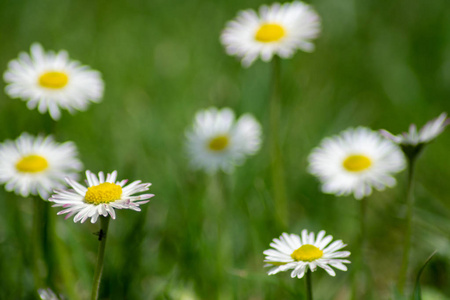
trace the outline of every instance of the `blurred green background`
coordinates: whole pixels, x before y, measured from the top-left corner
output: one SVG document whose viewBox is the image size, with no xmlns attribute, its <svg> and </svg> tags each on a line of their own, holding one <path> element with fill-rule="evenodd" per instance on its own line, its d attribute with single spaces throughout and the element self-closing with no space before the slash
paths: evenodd
<svg viewBox="0 0 450 300">
<path fill-rule="evenodd" d="M 403 131 L 413 122 L 420 126 L 450 108 L 450 3 L 446 0 L 365 0 L 318 0 L 310 2 L 322 17 L 323 31 L 313 54 L 299 52 L 291 59 L 282 61 L 283 117 L 280 131 L 288 195 L 289 227 L 283 228 L 275 220 L 271 189 L 268 128 L 271 65 L 258 62 L 244 70 L 237 59 L 226 55 L 219 41 L 220 32 L 239 10 L 258 7 L 266 2 L 256 0 L 184 1 L 162 0 L 97 1 L 1 0 L 0 5 L 0 64 L 5 71 L 8 62 L 35 42 L 39 42 L 48 50 L 68 49 L 70 57 L 102 72 L 106 88 L 102 102 L 72 116 L 65 111 L 54 132 L 46 131 L 47 116 L 28 110 L 23 102 L 0 93 L 0 140 L 14 139 L 24 132 L 54 134 L 58 141 L 72 140 L 76 143 L 86 168 L 95 172 L 119 170 L 119 177 L 152 182 L 151 192 L 157 194 L 141 213 L 123 210 L 110 225 L 101 299 L 303 299 L 303 280 L 291 279 L 288 272 L 267 277 L 262 252 L 284 231 L 299 233 L 304 228 L 315 231 L 324 230 L 347 243 L 350 251 L 355 251 L 358 232 L 358 203 L 351 197 L 337 198 L 320 193 L 318 181 L 306 172 L 308 154 L 324 138 L 352 126 L 364 125 L 376 129 L 384 128 L 395 133 Z M 450 185 L 449 132 L 445 132 L 424 153 L 418 162 L 411 271 L 415 273 L 431 252 L 440 250 L 425 271 L 423 285 L 429 299 L 450 299 Z M 184 131 L 191 126 L 195 112 L 208 106 L 231 107 L 239 114 L 251 112 L 263 123 L 266 140 L 261 151 L 232 174 L 213 177 L 189 169 L 184 148 Z M 382 193 L 376 192 L 369 198 L 368 261 L 371 270 L 373 299 L 388 299 L 397 278 L 401 257 L 406 173 L 398 175 L 398 187 Z M 2 191 L 0 195 L 0 299 L 37 299 L 30 266 L 25 257 L 31 246 L 32 201 Z M 97 252 L 96 224 L 77 224 L 56 216 L 57 208 L 52 208 L 58 243 L 65 256 L 54 260 L 64 269 L 48 275 L 48 285 L 71 300 L 89 298 Z M 320 269 L 312 275 L 316 299 L 350 299 L 351 267 L 349 272 L 338 271 L 334 279 Z"/>
</svg>

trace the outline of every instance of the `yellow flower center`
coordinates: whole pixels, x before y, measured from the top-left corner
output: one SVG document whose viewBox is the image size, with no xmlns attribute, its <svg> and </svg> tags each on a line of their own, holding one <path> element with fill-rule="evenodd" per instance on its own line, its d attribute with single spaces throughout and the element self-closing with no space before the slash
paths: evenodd
<svg viewBox="0 0 450 300">
<path fill-rule="evenodd" d="M 118 185 L 111 183 L 106 182 L 95 186 L 89 187 L 85 195 L 85 202 L 97 205 L 103 203 L 107 203 L 115 201 L 120 199 L 122 194 L 122 187 Z"/>
<path fill-rule="evenodd" d="M 47 169 L 48 168 L 48 164 L 47 160 L 43 157 L 38 155 L 30 155 L 23 157 L 21 160 L 16 163 L 16 169 L 21 172 L 34 173 L 41 172 Z"/>
<path fill-rule="evenodd" d="M 309 244 L 306 244 L 301 246 L 301 247 L 297 249 L 291 254 L 291 258 L 297 261 L 311 262 L 322 257 L 323 255 L 323 251 L 318 248 L 314 246 Z"/>
<path fill-rule="evenodd" d="M 210 140 L 209 144 L 208 146 L 210 150 L 215 151 L 222 151 L 227 148 L 227 147 L 229 144 L 229 137 L 226 135 L 219 135 L 221 136 L 217 136 Z"/>
<path fill-rule="evenodd" d="M 47 88 L 54 89 L 58 89 L 62 88 L 67 85 L 69 79 L 67 74 L 66 74 L 62 72 L 54 71 L 50 71 L 42 74 L 39 78 L 39 82 L 40 86 Z"/>
<path fill-rule="evenodd" d="M 368 168 L 372 165 L 372 162 L 370 158 L 366 156 L 357 154 L 355 155 L 351 155 L 346 158 L 343 163 L 343 167 L 348 171 L 353 172 L 359 172 L 364 170 Z"/>
<path fill-rule="evenodd" d="M 280 25 L 275 23 L 268 23 L 261 25 L 255 35 L 255 39 L 260 42 L 269 43 L 278 41 L 285 36 L 286 33 L 284 28 Z"/>
</svg>

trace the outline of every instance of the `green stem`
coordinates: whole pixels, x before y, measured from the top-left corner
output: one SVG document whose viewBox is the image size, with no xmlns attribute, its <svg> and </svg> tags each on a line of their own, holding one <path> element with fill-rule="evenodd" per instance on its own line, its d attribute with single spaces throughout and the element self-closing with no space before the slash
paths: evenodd
<svg viewBox="0 0 450 300">
<path fill-rule="evenodd" d="M 366 233 L 367 229 L 366 228 L 367 208 L 367 198 L 363 197 L 360 201 L 360 250 L 361 254 L 360 255 L 362 264 L 364 261 L 364 256 L 366 237 Z"/>
<path fill-rule="evenodd" d="M 44 232 L 43 211 L 45 202 L 41 198 L 37 196 L 32 198 L 33 204 L 32 237 L 33 264 L 33 274 L 35 282 L 36 288 L 41 288 L 45 287 L 45 279 L 47 276 L 46 264 L 43 258 L 43 250 Z"/>
<path fill-rule="evenodd" d="M 415 161 L 415 157 L 409 157 L 408 160 L 408 171 L 407 192 L 406 199 L 407 203 L 406 226 L 405 238 L 403 248 L 403 254 L 399 277 L 398 285 L 398 289 L 401 294 L 403 294 L 407 278 L 408 267 L 410 251 L 412 230 L 412 224 L 414 201 L 413 191 L 414 171 Z"/>
<path fill-rule="evenodd" d="M 97 300 L 98 298 L 102 274 L 105 250 L 106 243 L 107 233 L 110 217 L 104 217 L 100 216 L 100 223 L 99 242 L 98 256 L 96 268 L 94 276 L 93 288 L 92 289 L 91 300 Z"/>
<path fill-rule="evenodd" d="M 217 238 L 215 248 L 213 251 L 217 254 L 218 258 L 217 265 L 216 264 L 217 271 L 217 275 L 220 283 L 224 282 L 223 281 L 223 275 L 222 271 L 224 266 L 225 251 L 224 242 L 225 241 L 224 230 L 225 226 L 224 225 L 226 218 L 224 214 L 226 210 L 225 205 L 224 189 L 223 182 L 223 178 L 220 173 L 216 173 L 213 178 L 214 182 L 214 193 L 212 196 L 216 199 L 211 199 L 215 210 L 213 219 L 217 226 Z"/>
<path fill-rule="evenodd" d="M 312 288 L 311 273 L 312 273 L 309 268 L 308 268 L 306 272 L 305 278 L 306 294 L 306 299 L 309 300 L 313 300 L 312 292 Z"/>
<path fill-rule="evenodd" d="M 228 265 L 232 265 L 232 255 L 231 238 L 229 227 L 229 217 L 230 205 L 232 205 L 232 201 L 230 201 L 229 192 L 227 181 L 229 179 L 227 174 L 219 172 L 220 173 L 215 174 L 213 180 L 213 192 L 211 202 L 214 207 L 208 211 L 213 213 L 211 222 L 216 224 L 217 228 L 217 239 L 214 248 L 212 249 L 217 258 L 214 275 L 217 281 L 214 298 L 219 299 L 229 299 L 231 296 L 231 283 L 225 271 Z"/>
<path fill-rule="evenodd" d="M 50 210 L 51 206 L 50 202 L 49 202 L 40 199 L 41 203 L 41 228 L 42 232 L 41 236 L 43 253 L 43 257 L 46 263 L 47 269 L 46 283 L 50 288 L 56 281 L 55 270 L 55 263 L 54 240 L 55 235 L 54 230 L 54 223 L 56 214 L 51 214 Z"/>
<path fill-rule="evenodd" d="M 360 292 L 359 290 L 360 295 L 360 299 L 366 298 L 367 294 L 366 293 L 369 289 L 368 283 L 369 281 L 369 271 L 368 266 L 366 263 L 366 254 L 365 256 L 367 237 L 367 210 L 368 200 L 366 196 L 360 200 L 360 260 L 359 265 L 361 277 L 360 282 Z"/>
<path fill-rule="evenodd" d="M 280 76 L 280 57 L 274 56 L 272 64 L 273 69 L 272 72 L 272 95 L 270 105 L 270 139 L 271 151 L 272 185 L 276 214 L 282 227 L 286 229 L 288 221 L 286 194 L 284 175 L 281 152 L 279 132 L 280 132 L 281 97 Z"/>
<path fill-rule="evenodd" d="M 358 239 L 359 255 L 355 257 L 354 265 L 355 265 L 353 276 L 352 294 L 351 298 L 352 300 L 361 299 L 365 299 L 365 292 L 367 289 L 367 270 L 365 262 L 365 253 L 367 230 L 366 222 L 367 216 L 367 198 L 365 197 L 358 201 L 359 203 L 359 223 L 360 231 Z"/>
<path fill-rule="evenodd" d="M 10 275 L 2 282 L 5 287 L 7 286 L 14 289 L 14 288 L 21 292 L 16 294 L 17 299 L 26 294 L 30 293 L 29 289 L 32 289 L 33 293 L 35 292 L 34 287 L 30 287 L 25 284 L 23 273 L 24 275 L 29 267 L 33 266 L 34 260 L 32 254 L 32 245 L 30 245 L 30 239 L 24 237 L 32 236 L 24 226 L 23 213 L 20 206 L 22 201 L 26 201 L 29 199 L 23 199 L 9 192 L 4 194 L 6 207 L 8 213 L 6 215 L 8 224 L 15 224 L 9 229 L 13 230 L 14 243 L 15 255 L 20 262 L 17 267 L 14 273 L 18 275 L 18 277 Z M 7 262 L 3 261 L 5 265 L 0 264 L 0 268 L 5 268 Z M 13 265 L 13 261 L 11 261 L 9 265 Z M 34 276 L 34 267 L 32 270 Z"/>
</svg>

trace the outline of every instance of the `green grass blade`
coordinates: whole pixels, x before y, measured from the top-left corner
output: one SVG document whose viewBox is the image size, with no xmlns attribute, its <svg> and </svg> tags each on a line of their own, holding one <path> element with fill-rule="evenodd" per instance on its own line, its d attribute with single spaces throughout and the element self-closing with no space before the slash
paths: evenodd
<svg viewBox="0 0 450 300">
<path fill-rule="evenodd" d="M 420 277 L 425 268 L 434 255 L 436 254 L 437 250 L 435 250 L 428 258 L 425 262 L 424 264 L 419 271 L 417 275 L 413 296 L 412 300 L 422 300 L 420 284 Z"/>
</svg>

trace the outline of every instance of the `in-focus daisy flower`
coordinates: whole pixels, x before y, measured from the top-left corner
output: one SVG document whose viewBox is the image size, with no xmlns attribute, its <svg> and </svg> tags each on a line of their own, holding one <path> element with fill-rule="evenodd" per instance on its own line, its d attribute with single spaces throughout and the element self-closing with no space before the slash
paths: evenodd
<svg viewBox="0 0 450 300">
<path fill-rule="evenodd" d="M 4 74 L 4 79 L 7 84 L 5 91 L 11 98 L 20 98 L 26 102 L 29 109 L 37 108 L 42 114 L 48 111 L 54 120 L 58 120 L 61 115 L 60 108 L 65 109 L 72 113 L 79 109 L 81 111 L 86 109 L 90 101 L 95 102 L 100 102 L 103 95 L 104 84 L 99 72 L 91 69 L 87 66 L 80 65 L 79 62 L 69 60 L 67 51 L 60 51 L 57 53 L 50 51 L 46 53 L 40 44 L 36 43 L 31 46 L 31 54 L 25 53 L 20 53 L 18 58 L 9 62 L 8 69 Z"/>
<path fill-rule="evenodd" d="M 249 114 L 242 115 L 238 120 L 235 120 L 235 116 L 232 110 L 228 108 L 224 108 L 220 110 L 214 108 L 210 108 L 205 110 L 199 111 L 196 115 L 193 129 L 186 133 L 187 139 L 187 149 L 190 155 L 193 168 L 202 169 L 208 172 L 214 172 L 220 169 L 224 171 L 229 172 L 233 170 L 235 165 L 241 164 L 248 155 L 254 154 L 259 150 L 261 143 L 261 126 L 255 118 Z"/>
<path fill-rule="evenodd" d="M 308 230 L 303 230 L 301 235 L 283 233 L 278 240 L 276 237 L 270 245 L 274 249 L 269 249 L 264 251 L 266 266 L 272 266 L 273 268 L 269 270 L 268 274 L 272 275 L 282 271 L 286 271 L 292 269 L 291 276 L 293 279 L 295 277 L 302 278 L 308 269 L 314 272 L 319 267 L 324 269 L 330 276 L 336 276 L 335 272 L 331 267 L 344 271 L 348 271 L 345 265 L 351 262 L 345 259 L 352 254 L 348 251 L 338 251 L 346 246 L 340 239 L 330 244 L 333 238 L 331 235 L 325 236 L 325 231 L 321 231 L 317 234 L 317 238 L 313 232 L 308 233 Z"/>
<path fill-rule="evenodd" d="M 17 140 L 13 141 L 8 140 L 0 145 L 0 183 L 5 184 L 6 191 L 12 191 L 24 197 L 30 195 L 39 195 L 46 200 L 53 189 L 64 187 L 63 177 L 73 178 L 77 178 L 77 172 L 81 170 L 83 166 L 77 157 L 77 150 L 75 146 L 72 142 L 67 142 L 60 144 L 54 142 L 52 136 L 44 137 L 42 136 L 34 137 L 24 132 Z"/>
<path fill-rule="evenodd" d="M 338 196 L 353 194 L 356 199 L 361 199 L 372 194 L 372 187 L 378 190 L 382 190 L 386 187 L 392 187 L 397 183 L 392 174 L 402 171 L 405 167 L 405 162 L 403 154 L 395 144 L 384 138 L 378 133 L 363 127 L 349 129 L 343 132 L 339 135 L 324 139 L 319 146 L 313 150 L 309 157 L 309 172 L 318 177 L 322 184 L 322 191 L 325 193 L 335 194 Z"/>
<path fill-rule="evenodd" d="M 70 178 L 66 178 L 67 183 L 74 189 L 64 190 L 54 190 L 55 194 L 48 200 L 55 203 L 52 207 L 63 207 L 64 209 L 58 212 L 58 215 L 67 214 L 66 219 L 75 214 L 74 222 L 82 221 L 81 223 L 85 222 L 88 218 L 91 218 L 91 222 L 95 223 L 100 215 L 105 217 L 110 215 L 112 219 L 116 218 L 115 209 L 131 209 L 137 211 L 141 211 L 139 206 L 148 202 L 148 199 L 155 195 L 149 194 L 134 195 L 134 194 L 147 191 L 152 183 L 143 183 L 139 180 L 126 185 L 127 180 L 116 181 L 117 175 L 117 170 L 110 173 L 105 176 L 103 172 L 99 172 L 98 177 L 87 169 L 86 174 L 86 179 L 87 188 Z"/>
<path fill-rule="evenodd" d="M 296 1 L 294 2 L 281 4 L 275 3 L 270 6 L 262 5 L 259 10 L 259 16 L 255 11 L 250 9 L 239 12 L 235 19 L 227 23 L 226 27 L 221 34 L 221 41 L 229 55 L 237 56 L 242 59 L 243 66 L 248 67 L 260 56 L 263 61 L 270 61 L 275 54 L 283 58 L 288 58 L 292 57 L 296 50 L 300 49 L 307 52 L 312 52 L 314 49 L 314 44 L 310 41 L 318 37 L 321 29 L 320 19 L 316 12 L 308 5 L 302 2 Z"/>
<path fill-rule="evenodd" d="M 391 140 L 397 144 L 404 146 L 416 146 L 420 144 L 425 144 L 433 140 L 443 132 L 446 126 L 450 123 L 450 119 L 447 118 L 447 114 L 444 112 L 438 117 L 428 122 L 418 131 L 415 124 L 411 124 L 409 128 L 409 132 L 405 132 L 398 135 L 394 135 L 389 132 L 385 130 L 380 130 L 381 134 L 387 138 Z"/>
</svg>

